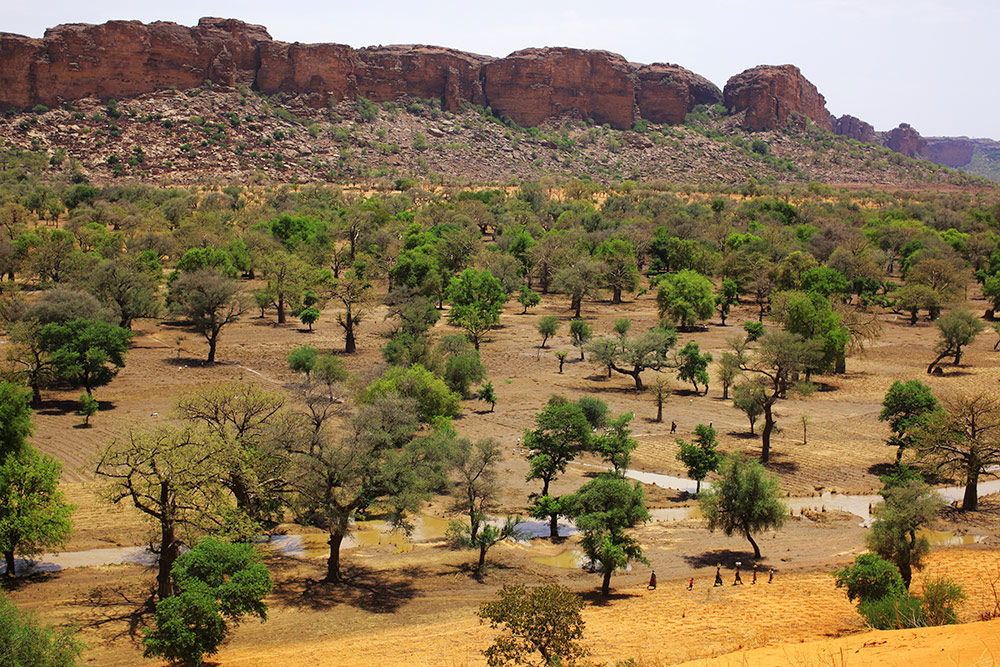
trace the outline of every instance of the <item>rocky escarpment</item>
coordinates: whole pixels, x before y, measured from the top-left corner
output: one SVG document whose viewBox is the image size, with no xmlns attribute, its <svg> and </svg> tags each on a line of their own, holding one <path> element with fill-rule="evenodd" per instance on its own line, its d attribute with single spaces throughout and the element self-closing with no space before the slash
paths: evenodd
<svg viewBox="0 0 1000 667">
<path fill-rule="evenodd" d="M 268 94 L 281 92 L 301 96 L 309 106 L 321 107 L 360 95 L 378 103 L 406 98 L 440 98 L 445 108 L 455 112 L 465 104 L 487 106 L 523 125 L 536 125 L 546 120 L 568 116 L 627 129 L 641 116 L 657 122 L 679 123 L 696 104 L 715 104 L 723 99 L 718 88 L 705 79 L 676 65 L 634 65 L 615 53 L 563 48 L 527 49 L 501 59 L 432 46 L 395 46 L 354 49 L 347 45 L 285 43 L 272 40 L 265 28 L 229 19 L 204 18 L 193 28 L 165 22 L 112 21 L 101 25 L 70 24 L 52 28 L 40 39 L 0 33 L 0 108 L 28 109 L 38 105 L 50 107 L 83 97 L 124 98 L 170 88 L 190 89 L 209 81 L 222 86 L 248 85 Z"/>
<path fill-rule="evenodd" d="M 834 133 L 852 139 L 866 143 L 878 143 L 877 135 L 872 125 L 860 119 L 850 115 L 843 115 L 839 118 L 833 120 L 832 129 Z"/>
<path fill-rule="evenodd" d="M 747 129 L 757 131 L 783 127 L 797 115 L 810 119 L 819 127 L 828 130 L 832 129 L 832 117 L 826 108 L 825 98 L 819 93 L 816 87 L 803 76 L 798 68 L 793 65 L 770 66 L 763 65 L 745 71 L 730 78 L 724 87 L 724 104 L 734 113 L 743 115 L 742 125 Z"/>
<path fill-rule="evenodd" d="M 957 168 L 968 165 L 973 159 L 976 148 L 976 142 L 966 138 L 939 137 L 941 138 L 927 138 L 923 153 L 923 157 L 935 163 Z"/>
</svg>

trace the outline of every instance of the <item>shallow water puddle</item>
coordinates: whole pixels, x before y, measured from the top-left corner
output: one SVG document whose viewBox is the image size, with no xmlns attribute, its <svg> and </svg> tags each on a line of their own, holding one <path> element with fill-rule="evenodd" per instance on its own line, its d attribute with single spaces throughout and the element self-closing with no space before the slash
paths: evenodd
<svg viewBox="0 0 1000 667">
<path fill-rule="evenodd" d="M 581 569 L 586 562 L 586 558 L 581 550 L 574 548 L 570 548 L 562 551 L 554 555 L 532 557 L 531 561 L 537 564 L 552 567 L 564 569 Z"/>
</svg>

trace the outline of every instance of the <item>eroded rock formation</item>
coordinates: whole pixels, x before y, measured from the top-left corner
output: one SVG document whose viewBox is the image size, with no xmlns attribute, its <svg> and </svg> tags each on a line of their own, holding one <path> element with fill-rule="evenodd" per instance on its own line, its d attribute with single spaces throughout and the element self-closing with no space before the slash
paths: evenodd
<svg viewBox="0 0 1000 667">
<path fill-rule="evenodd" d="M 924 158 L 932 162 L 954 168 L 959 168 L 967 165 L 972 161 L 977 143 L 964 137 L 955 138 L 943 137 L 926 138 L 926 145 L 922 154 Z"/>
<path fill-rule="evenodd" d="M 855 140 L 866 143 L 877 143 L 877 135 L 872 125 L 860 119 L 850 115 L 842 115 L 841 117 L 833 120 L 832 128 L 834 133 Z"/>
<path fill-rule="evenodd" d="M 888 132 L 883 135 L 883 145 L 892 150 L 912 158 L 920 157 L 927 143 L 916 130 L 906 123 L 901 123 L 898 127 Z"/>
<path fill-rule="evenodd" d="M 826 109 L 825 100 L 814 85 L 803 76 L 798 68 L 793 65 L 770 66 L 763 65 L 745 71 L 730 78 L 724 89 L 724 104 L 734 113 L 745 113 L 742 123 L 745 128 L 756 131 L 785 127 L 790 119 L 796 114 L 810 118 L 822 129 L 832 130 L 832 117 Z"/>
<path fill-rule="evenodd" d="M 485 105 L 523 125 L 536 125 L 548 119 L 568 116 L 628 129 L 640 115 L 656 122 L 678 123 L 697 104 L 721 102 L 720 90 L 701 76 L 674 65 L 634 65 L 615 53 L 564 48 L 526 49 L 501 59 L 438 47 L 405 45 L 356 49 L 340 44 L 292 44 L 274 41 L 263 27 L 228 19 L 204 18 L 193 28 L 165 22 L 112 21 L 101 25 L 69 24 L 50 29 L 41 40 L 0 33 L 0 107 L 26 109 L 39 104 L 50 106 L 82 97 L 121 98 L 173 87 L 183 89 L 201 86 L 206 80 L 222 86 L 248 85 L 267 93 L 283 92 L 302 96 L 308 104 L 319 106 L 360 95 L 379 103 L 411 97 L 440 98 L 446 109 L 457 110 L 465 103 Z"/>
</svg>

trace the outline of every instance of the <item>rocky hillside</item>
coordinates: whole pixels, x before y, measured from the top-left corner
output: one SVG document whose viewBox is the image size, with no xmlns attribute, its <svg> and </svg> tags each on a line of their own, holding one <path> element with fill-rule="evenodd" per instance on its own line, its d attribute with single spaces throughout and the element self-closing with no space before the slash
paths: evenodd
<svg viewBox="0 0 1000 667">
<path fill-rule="evenodd" d="M 46 153 L 52 166 L 84 172 L 94 182 L 128 179 L 194 184 L 209 179 L 246 182 L 368 182 L 402 186 L 411 179 L 448 183 L 505 182 L 515 179 L 538 179 L 551 174 L 604 181 L 652 179 L 691 184 L 743 184 L 749 181 L 873 185 L 970 184 L 969 177 L 931 163 L 916 161 L 871 144 L 864 144 L 831 134 L 812 125 L 751 133 L 720 105 L 697 107 L 681 125 L 639 123 L 630 131 L 568 119 L 526 129 L 473 105 L 454 113 L 444 109 L 441 100 L 424 98 L 378 105 L 364 100 L 318 109 L 304 103 L 301 97 L 210 86 L 185 90 L 166 90 L 119 101 L 79 100 L 56 109 L 0 116 L 0 141 L 16 148 Z"/>
<path fill-rule="evenodd" d="M 616 53 L 566 48 L 523 49 L 501 59 L 433 46 L 403 45 L 355 49 L 347 45 L 286 43 L 273 40 L 265 28 L 232 19 L 204 18 L 194 28 L 166 22 L 112 21 L 101 25 L 69 24 L 51 28 L 40 40 L 0 32 L 0 108 L 8 112 L 2 131 L 16 145 L 65 152 L 98 174 L 122 175 L 127 168 L 150 177 L 170 174 L 186 180 L 202 169 L 216 173 L 274 172 L 331 179 L 417 172 L 491 180 L 536 176 L 554 171 L 608 179 L 638 177 L 687 181 L 808 180 L 848 183 L 900 183 L 941 179 L 937 169 L 918 168 L 873 148 L 862 148 L 832 139 L 829 133 L 890 149 L 904 156 L 966 169 L 993 178 L 1000 178 L 1000 144 L 986 140 L 924 139 L 908 124 L 882 134 L 855 116 L 831 117 L 822 94 L 792 65 L 761 65 L 731 77 L 721 92 L 712 82 L 676 64 L 632 64 Z M 128 100 L 126 113 L 100 107 L 116 100 Z M 773 134 L 751 138 L 746 131 Z"/>
</svg>

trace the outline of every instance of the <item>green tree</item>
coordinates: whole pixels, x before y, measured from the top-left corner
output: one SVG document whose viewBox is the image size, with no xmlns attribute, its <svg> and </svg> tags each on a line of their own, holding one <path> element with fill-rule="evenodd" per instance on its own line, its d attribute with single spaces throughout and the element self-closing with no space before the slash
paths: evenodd
<svg viewBox="0 0 1000 667">
<path fill-rule="evenodd" d="M 13 367 L 11 376 L 22 381 L 31 388 L 31 404 L 36 407 L 41 405 L 41 389 L 47 386 L 56 376 L 56 369 L 50 353 L 44 349 L 38 334 L 42 326 L 34 320 L 22 320 L 11 325 L 8 335 L 11 343 L 8 347 L 7 356 Z"/>
<path fill-rule="evenodd" d="M 454 431 L 442 427 L 425 436 L 414 437 L 419 427 L 416 401 L 397 392 L 370 396 L 336 433 L 324 421 L 314 422 L 313 431 L 309 436 L 298 439 L 293 451 L 293 485 L 301 506 L 307 510 L 312 522 L 328 531 L 329 554 L 325 581 L 338 584 L 342 579 L 340 564 L 340 547 L 349 530 L 349 525 L 358 513 L 380 506 L 388 511 L 393 524 L 405 525 L 406 515 L 420 507 L 433 491 L 444 484 L 446 460 L 453 447 Z"/>
<path fill-rule="evenodd" d="M 161 308 L 158 298 L 158 287 L 162 278 L 162 270 L 158 259 L 151 250 L 136 256 L 125 254 L 101 262 L 95 269 L 91 278 L 91 288 L 95 294 L 114 306 L 118 316 L 118 326 L 131 330 L 133 321 L 138 318 L 156 316 Z"/>
<path fill-rule="evenodd" d="M 497 399 L 493 385 L 491 381 L 484 382 L 475 397 L 480 400 L 490 403 L 490 412 L 493 412 Z"/>
<path fill-rule="evenodd" d="M 501 312 L 507 296 L 500 282 L 487 270 L 479 271 L 472 269 L 467 269 L 459 276 L 452 279 L 448 289 L 448 297 L 452 304 L 449 313 L 449 321 L 463 328 L 477 351 L 484 335 L 491 329 L 498 325 Z"/>
<path fill-rule="evenodd" d="M 675 457 L 685 465 L 688 471 L 688 476 L 696 481 L 696 494 L 700 492 L 701 483 L 710 472 L 717 471 L 722 458 L 717 449 L 718 443 L 715 429 L 703 424 L 699 424 L 694 428 L 695 438 L 693 444 L 678 438 L 679 451 Z"/>
<path fill-rule="evenodd" d="M 502 628 L 504 633 L 497 637 L 492 645 L 484 651 L 489 667 L 505 667 L 509 665 L 526 665 L 571 667 L 588 654 L 580 642 L 583 637 L 584 623 L 581 612 L 584 604 L 580 596 L 559 585 L 550 584 L 529 589 L 521 585 L 505 585 L 498 594 L 498 599 L 483 603 L 476 614 L 493 629 Z M 541 660 L 533 658 L 536 652 Z"/>
<path fill-rule="evenodd" d="M 584 451 L 590 446 L 591 428 L 580 406 L 575 403 L 551 402 L 535 416 L 535 428 L 524 432 L 524 445 L 534 453 L 529 459 L 529 470 L 525 480 L 541 479 L 543 484 L 542 493 L 535 495 L 534 515 L 550 518 L 550 537 L 558 537 L 557 519 L 559 515 L 557 499 L 549 494 L 550 483 L 559 475 L 565 472 L 568 464 L 579 452 Z"/>
<path fill-rule="evenodd" d="M 527 287 L 522 285 L 519 291 L 518 301 L 523 307 L 522 314 L 526 314 L 528 309 L 536 306 L 540 303 L 541 297 L 540 295 Z"/>
<path fill-rule="evenodd" d="M 317 359 L 312 371 L 313 376 L 319 381 L 327 385 L 329 393 L 330 399 L 333 400 L 333 386 L 338 383 L 342 383 L 348 379 L 349 374 L 343 362 L 335 356 L 330 354 L 321 354 Z"/>
<path fill-rule="evenodd" d="M 873 522 L 865 539 L 866 545 L 871 551 L 896 565 L 900 572 L 905 587 L 909 588 L 914 568 L 919 569 L 924 555 L 929 551 L 929 544 L 926 538 L 917 534 L 918 530 L 932 522 L 943 503 L 939 495 L 922 481 L 912 481 L 902 485 L 887 489 L 883 492 L 885 500 L 872 508 Z"/>
<path fill-rule="evenodd" d="M 822 351 L 821 355 L 804 367 L 807 376 L 812 373 L 823 373 L 831 371 L 845 372 L 845 351 L 851 335 L 843 324 L 841 318 L 833 309 L 828 298 L 817 292 L 808 293 L 796 292 L 781 292 L 772 297 L 772 315 L 786 331 L 800 336 L 804 339 L 816 341 Z"/>
<path fill-rule="evenodd" d="M 243 312 L 244 306 L 239 284 L 234 280 L 223 276 L 210 269 L 203 268 L 191 273 L 182 273 L 174 283 L 175 302 L 191 320 L 195 329 L 204 336 L 209 346 L 207 363 L 214 363 L 219 335 L 224 327 L 236 321 Z"/>
<path fill-rule="evenodd" d="M 84 416 L 84 426 L 89 428 L 89 419 L 99 412 L 99 402 L 91 396 L 85 393 L 78 396 L 79 414 Z"/>
<path fill-rule="evenodd" d="M 660 281 L 657 291 L 657 302 L 661 318 L 667 314 L 675 324 L 686 330 L 691 328 L 700 321 L 710 318 L 715 307 L 714 287 L 709 279 L 695 271 L 684 269 L 675 274 L 666 276 Z"/>
<path fill-rule="evenodd" d="M 542 340 L 539 351 L 545 348 L 546 343 L 549 338 L 555 336 L 560 326 L 559 317 L 551 314 L 550 316 L 543 316 L 539 321 L 537 326 L 538 332 L 542 336 Z"/>
<path fill-rule="evenodd" d="M 472 348 L 458 353 L 450 355 L 445 364 L 444 379 L 449 388 L 464 398 L 471 397 L 470 388 L 473 384 L 480 382 L 486 376 L 486 367 L 481 361 L 479 353 Z"/>
<path fill-rule="evenodd" d="M 769 331 L 761 338 L 759 349 L 751 356 L 742 344 L 734 345 L 733 351 L 738 357 L 740 370 L 758 375 L 767 387 L 762 409 L 765 419 L 762 435 L 761 462 L 765 463 L 769 460 L 770 446 L 770 437 L 774 427 L 773 406 L 792 386 L 798 373 L 816 365 L 823 354 L 822 343 L 814 339 L 807 340 L 798 335 L 785 331 Z"/>
<path fill-rule="evenodd" d="M 607 424 L 608 407 L 606 403 L 597 397 L 591 396 L 583 396 L 575 402 L 580 408 L 590 427 L 594 430 L 604 428 Z"/>
<path fill-rule="evenodd" d="M 344 307 L 344 312 L 338 313 L 337 318 L 338 324 L 345 330 L 345 353 L 352 353 L 356 352 L 356 339 L 355 329 L 367 314 L 372 302 L 372 290 L 370 282 L 365 278 L 363 267 L 356 264 L 354 268 L 344 272 L 340 278 L 336 280 L 332 289 L 333 298 L 337 299 Z"/>
<path fill-rule="evenodd" d="M 303 324 L 306 324 L 309 330 L 312 331 L 313 325 L 320 317 L 320 312 L 315 306 L 310 306 L 303 309 L 299 312 L 299 317 Z"/>
<path fill-rule="evenodd" d="M 630 562 L 636 561 L 648 564 L 641 547 L 634 537 L 625 533 L 626 530 L 648 520 L 650 515 L 644 505 L 641 483 L 630 484 L 618 476 L 601 475 L 581 487 L 567 502 L 578 529 L 583 533 L 580 545 L 589 560 L 603 577 L 601 589 L 602 595 L 609 595 L 611 575 L 618 570 L 624 570 Z"/>
<path fill-rule="evenodd" d="M 739 367 L 737 356 L 732 353 L 727 351 L 721 355 L 717 371 L 717 376 L 723 388 L 722 399 L 729 400 L 729 390 L 742 373 Z"/>
<path fill-rule="evenodd" d="M 179 556 L 172 567 L 171 574 L 178 593 L 157 603 L 154 618 L 154 627 L 147 629 L 143 640 L 145 657 L 159 656 L 176 663 L 194 666 L 202 665 L 204 657 L 214 655 L 230 631 L 230 624 L 237 625 L 248 616 L 256 616 L 265 622 L 267 618 L 267 606 L 263 599 L 273 586 L 269 574 L 250 544 L 231 544 L 212 538 L 204 538 L 189 551 Z"/>
<path fill-rule="evenodd" d="M 16 667 L 76 667 L 85 646 L 75 637 L 76 631 L 70 628 L 60 630 L 40 623 L 33 614 L 21 610 L 8 599 L 6 595 L 0 592 L 0 664 Z"/>
<path fill-rule="evenodd" d="M 361 392 L 357 400 L 363 404 L 372 403 L 375 399 L 395 393 L 416 400 L 419 418 L 423 423 L 432 423 L 438 417 L 451 417 L 457 415 L 460 409 L 460 396 L 449 389 L 446 382 L 418 363 L 408 368 L 396 367 L 389 368 L 383 376 L 377 379 Z"/>
<path fill-rule="evenodd" d="M 704 393 L 707 394 L 709 384 L 708 365 L 712 360 L 712 355 L 707 352 L 701 355 L 699 345 L 693 342 L 688 342 L 677 354 L 678 378 L 683 381 L 691 381 L 697 394 L 699 381 L 705 388 Z"/>
<path fill-rule="evenodd" d="M 900 463 L 903 451 L 907 447 L 912 445 L 914 434 L 926 422 L 927 418 L 940 409 L 940 404 L 927 385 L 916 380 L 902 381 L 896 379 L 890 387 L 885 396 L 882 404 L 883 408 L 878 417 L 880 421 L 888 422 L 892 433 L 887 444 L 896 447 L 896 463 Z"/>
<path fill-rule="evenodd" d="M 925 309 L 932 313 L 939 311 L 942 303 L 941 296 L 933 289 L 925 285 L 907 283 L 893 293 L 897 307 L 910 314 L 910 325 L 916 325 L 919 311 Z"/>
<path fill-rule="evenodd" d="M 100 453 L 95 473 L 106 480 L 100 494 L 113 505 L 127 499 L 155 524 L 159 533 L 159 553 L 157 579 L 157 595 L 160 600 L 173 596 L 174 590 L 170 572 L 183 544 L 194 542 L 185 536 L 219 529 L 223 525 L 227 507 L 226 499 L 220 494 L 220 481 L 226 473 L 219 464 L 224 460 L 224 451 L 218 442 L 204 429 L 184 428 L 165 428 L 150 432 L 132 431 L 113 441 Z"/>
<path fill-rule="evenodd" d="M 770 529 L 780 528 L 788 514 L 788 509 L 781 501 L 782 494 L 777 476 L 767 472 L 759 462 L 746 460 L 738 452 L 725 457 L 720 465 L 719 480 L 715 482 L 702 494 L 700 502 L 702 512 L 708 520 L 709 531 L 720 529 L 728 536 L 739 534 L 745 536 L 754 549 L 754 558 L 760 560 L 761 552 L 752 535 Z"/>
<path fill-rule="evenodd" d="M 559 373 L 562 374 L 565 361 L 568 356 L 568 352 L 564 350 L 562 351 L 556 351 L 555 355 L 559 362 Z"/>
<path fill-rule="evenodd" d="M 591 449 L 602 456 L 605 461 L 612 466 L 615 475 L 623 477 L 631 461 L 631 455 L 639 443 L 631 435 L 630 423 L 634 417 L 634 413 L 624 413 L 611 421 L 603 432 L 592 437 Z"/>
<path fill-rule="evenodd" d="M 25 388 L 13 383 L 5 381 L 0 381 L 0 461 L 19 452 L 27 446 L 27 439 L 34 429 L 31 419 L 32 411 L 29 402 L 31 392 Z"/>
<path fill-rule="evenodd" d="M 857 599 L 861 602 L 873 601 L 888 597 L 901 597 L 906 595 L 906 587 L 898 569 L 895 564 L 874 553 L 865 553 L 857 556 L 852 564 L 833 572 L 837 588 L 844 588 L 850 601 Z"/>
<path fill-rule="evenodd" d="M 296 373 L 302 373 L 306 375 L 307 383 L 311 381 L 311 374 L 318 360 L 319 354 L 317 349 L 309 345 L 303 345 L 293 349 L 286 357 L 289 369 Z"/>
<path fill-rule="evenodd" d="M 635 248 L 630 241 L 619 238 L 611 238 L 600 244 L 595 251 L 595 257 L 604 264 L 604 283 L 612 292 L 612 303 L 620 304 L 623 291 L 633 292 L 639 284 L 639 276 Z"/>
<path fill-rule="evenodd" d="M 0 459 L 0 552 L 4 553 L 7 577 L 13 577 L 15 573 L 15 555 L 32 556 L 42 553 L 46 549 L 56 547 L 64 543 L 72 528 L 71 515 L 75 507 L 65 502 L 62 492 L 58 488 L 61 465 L 50 456 L 38 453 L 31 445 L 26 445 Z"/>
<path fill-rule="evenodd" d="M 584 345 L 589 342 L 592 336 L 592 328 L 584 319 L 576 318 L 570 322 L 570 336 L 573 345 L 579 348 L 580 352 L 580 359 L 584 360 Z"/>
<path fill-rule="evenodd" d="M 945 402 L 942 410 L 932 413 L 914 435 L 918 459 L 931 465 L 936 469 L 955 476 L 962 480 L 965 487 L 962 505 L 963 511 L 975 511 L 978 507 L 978 481 L 985 476 L 996 476 L 996 466 L 1000 464 L 1000 401 L 990 391 L 974 395 L 961 396 Z"/>
<path fill-rule="evenodd" d="M 95 388 L 108 384 L 124 365 L 131 332 L 106 322 L 77 319 L 64 324 L 52 323 L 41 328 L 38 333 L 41 348 L 49 353 L 53 364 L 59 376 L 73 386 L 82 386 L 89 396 Z"/>
<path fill-rule="evenodd" d="M 970 311 L 957 309 L 949 312 L 935 322 L 940 331 L 940 338 L 934 350 L 938 355 L 928 367 L 927 374 L 931 374 L 943 358 L 949 356 L 955 357 L 953 362 L 956 366 L 961 362 L 962 348 L 972 343 L 980 332 L 985 328 L 984 323 Z"/>
<path fill-rule="evenodd" d="M 732 398 L 734 406 L 745 414 L 749 420 L 750 434 L 754 436 L 754 427 L 757 420 L 764 411 L 764 407 L 768 399 L 764 386 L 758 381 L 747 381 L 737 385 L 734 389 Z"/>
<path fill-rule="evenodd" d="M 670 383 L 666 378 L 658 377 L 651 384 L 648 390 L 657 409 L 657 415 L 655 421 L 660 424 L 663 420 L 663 408 L 670 394 Z"/>
<path fill-rule="evenodd" d="M 610 365 L 611 370 L 632 377 L 637 391 L 642 391 L 644 387 L 641 375 L 646 370 L 660 370 L 669 364 L 668 353 L 677 341 L 677 335 L 675 329 L 656 326 L 637 336 L 626 337 L 617 344 L 617 351 Z M 605 359 L 599 358 L 602 364 L 607 363 Z"/>
<path fill-rule="evenodd" d="M 599 293 L 599 286 L 604 283 L 605 268 L 602 263 L 589 257 L 583 257 L 555 274 L 552 287 L 555 291 L 570 295 L 571 301 L 571 308 L 574 312 L 574 319 L 581 318 L 582 302 L 586 296 L 596 297 Z"/>
<path fill-rule="evenodd" d="M 731 310 L 732 306 L 738 303 L 739 297 L 739 290 L 736 281 L 730 278 L 724 278 L 720 287 L 715 296 L 716 305 L 719 311 L 721 322 L 724 327 L 726 320 Z"/>
</svg>

